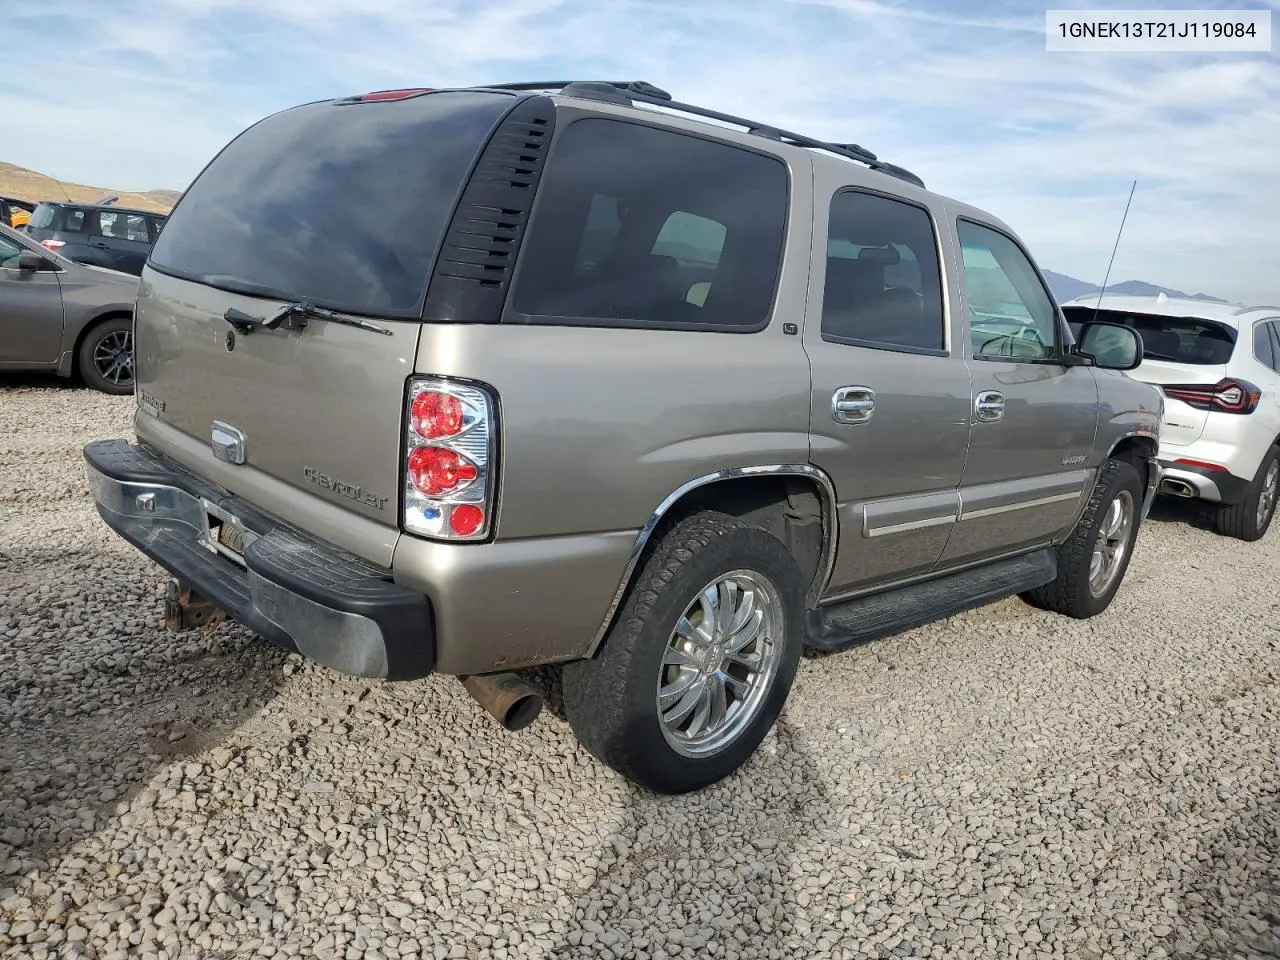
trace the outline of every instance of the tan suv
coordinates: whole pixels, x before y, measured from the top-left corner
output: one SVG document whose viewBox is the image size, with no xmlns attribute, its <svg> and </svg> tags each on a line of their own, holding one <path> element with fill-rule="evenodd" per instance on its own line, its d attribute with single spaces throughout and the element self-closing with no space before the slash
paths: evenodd
<svg viewBox="0 0 1280 960">
<path fill-rule="evenodd" d="M 177 204 L 144 269 L 136 313 L 137 443 L 108 439 L 85 448 L 94 496 L 105 522 L 175 575 L 168 619 L 179 628 L 220 610 L 274 641 L 348 674 L 397 679 L 452 673 L 510 729 L 531 721 L 542 703 L 520 668 L 561 663 L 567 718 L 593 754 L 637 782 L 664 793 L 696 789 L 729 774 L 752 754 L 780 712 L 804 648 L 834 651 L 1011 594 L 1078 618 L 1103 611 L 1119 586 L 1155 483 L 1160 393 L 1119 373 L 1141 362 L 1141 342 L 1130 329 L 1085 324 L 1076 344 L 1031 258 L 1010 229 L 983 212 L 927 192 L 916 177 L 856 146 L 831 144 L 677 102 L 649 84 L 567 83 L 385 92 L 294 107 L 251 126 L 212 161 Z"/>
</svg>

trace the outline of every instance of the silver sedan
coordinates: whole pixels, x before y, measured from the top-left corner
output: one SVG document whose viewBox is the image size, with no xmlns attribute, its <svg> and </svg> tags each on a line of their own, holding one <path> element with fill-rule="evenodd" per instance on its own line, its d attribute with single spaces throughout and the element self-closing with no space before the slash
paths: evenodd
<svg viewBox="0 0 1280 960">
<path fill-rule="evenodd" d="M 136 276 L 69 261 L 7 226 L 0 224 L 0 371 L 35 370 L 51 371 L 67 378 L 78 374 L 88 385 L 108 393 L 127 394 L 134 390 L 132 339 L 133 312 L 139 281 Z"/>
</svg>

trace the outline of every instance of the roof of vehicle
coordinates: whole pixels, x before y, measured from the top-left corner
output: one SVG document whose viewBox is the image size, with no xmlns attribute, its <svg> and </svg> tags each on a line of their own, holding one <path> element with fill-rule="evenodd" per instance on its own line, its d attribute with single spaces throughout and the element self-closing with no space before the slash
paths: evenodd
<svg viewBox="0 0 1280 960">
<path fill-rule="evenodd" d="M 155 211 L 109 204 L 87 203 L 68 200 L 41 200 L 40 205 L 67 207 L 89 210 L 104 210 L 112 212 L 120 212 L 145 215 L 156 217 L 168 217 L 166 214 Z"/>
<path fill-rule="evenodd" d="M 6 195 L 0 195 L 0 201 L 28 208 L 34 208 L 37 203 L 22 198 Z"/>
<path fill-rule="evenodd" d="M 560 97 L 584 100 L 647 112 L 655 108 L 667 115 L 674 114 L 746 129 L 746 133 L 782 143 L 818 150 L 863 164 L 877 171 L 924 188 L 924 182 L 910 171 L 881 159 L 869 150 L 857 144 L 829 142 L 767 124 L 676 100 L 666 91 L 645 81 L 523 81 L 511 83 L 481 84 L 472 87 L 451 89 L 498 90 L 510 93 L 557 93 Z M 405 99 L 445 88 L 427 88 L 423 87 L 376 91 L 350 97 L 339 98 L 339 102 L 351 102 Z M 714 126 L 718 132 L 723 132 L 724 126 Z"/>
<path fill-rule="evenodd" d="M 1100 305 L 1096 294 L 1085 295 L 1063 303 L 1062 307 L 1097 307 L 1102 310 L 1173 317 L 1191 317 L 1213 321 L 1237 328 L 1244 318 L 1251 314 L 1280 314 L 1280 306 L 1246 306 L 1186 298 L 1172 298 L 1162 293 L 1155 296 L 1103 295 Z"/>
</svg>

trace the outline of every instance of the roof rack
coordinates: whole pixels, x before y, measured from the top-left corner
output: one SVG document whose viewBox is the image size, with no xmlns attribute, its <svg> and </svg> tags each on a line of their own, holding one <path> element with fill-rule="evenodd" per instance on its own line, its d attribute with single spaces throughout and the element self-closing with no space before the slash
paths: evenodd
<svg viewBox="0 0 1280 960">
<path fill-rule="evenodd" d="M 1233 311 L 1233 316 L 1239 316 L 1251 312 L 1266 310 L 1271 310 L 1280 311 L 1280 306 L 1272 305 L 1257 305 L 1255 306 L 1243 306 Z"/>
<path fill-rule="evenodd" d="M 923 180 L 905 168 L 880 160 L 875 154 L 857 144 L 827 142 L 766 124 L 674 100 L 669 92 L 643 81 L 525 81 L 513 83 L 483 84 L 483 88 L 520 91 L 557 90 L 566 95 L 626 105 L 639 101 L 667 109 L 745 128 L 747 132 L 792 145 L 821 150 L 862 163 L 872 169 L 925 188 Z"/>
</svg>

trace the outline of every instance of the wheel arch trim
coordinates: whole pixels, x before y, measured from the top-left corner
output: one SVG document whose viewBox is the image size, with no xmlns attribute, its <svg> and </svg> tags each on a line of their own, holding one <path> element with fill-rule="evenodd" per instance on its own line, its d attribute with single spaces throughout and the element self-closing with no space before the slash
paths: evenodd
<svg viewBox="0 0 1280 960">
<path fill-rule="evenodd" d="M 825 587 L 834 565 L 838 519 L 835 487 L 830 477 L 821 469 L 810 464 L 773 464 L 727 468 L 691 479 L 675 489 L 660 502 L 640 529 L 632 546 L 618 587 L 601 624 L 585 655 L 589 658 L 595 655 L 614 621 L 627 590 L 631 584 L 644 551 L 659 523 L 684 497 L 701 487 L 728 480 L 758 477 L 800 477 L 813 481 L 818 489 L 822 512 L 822 543 L 817 570 L 806 594 L 806 606 L 813 606 Z"/>
<path fill-rule="evenodd" d="M 1104 461 L 1113 457 L 1116 451 L 1121 445 L 1134 441 L 1149 443 L 1152 449 L 1148 457 L 1148 467 L 1144 495 L 1139 518 L 1139 523 L 1145 520 L 1149 513 L 1161 482 L 1163 470 L 1159 461 L 1159 442 L 1158 433 L 1142 428 L 1130 431 L 1115 439 L 1108 450 Z"/>
</svg>

